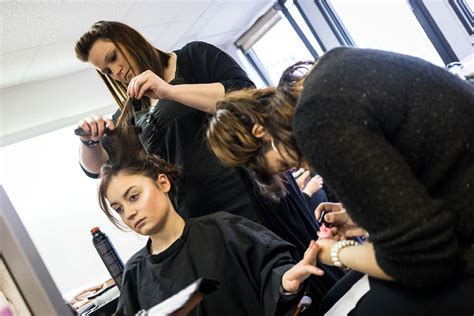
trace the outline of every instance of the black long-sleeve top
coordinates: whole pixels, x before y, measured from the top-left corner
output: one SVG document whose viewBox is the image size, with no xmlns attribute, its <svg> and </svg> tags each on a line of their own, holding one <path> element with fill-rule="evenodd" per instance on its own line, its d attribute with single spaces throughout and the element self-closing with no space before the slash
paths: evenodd
<svg viewBox="0 0 474 316">
<path fill-rule="evenodd" d="M 474 88 L 443 69 L 417 58 L 393 53 L 365 49 L 337 48 L 325 54 L 307 78 L 296 110 L 293 125 L 298 144 L 305 156 L 346 207 L 352 218 L 369 233 L 375 248 L 376 260 L 383 270 L 400 282 L 415 286 L 439 285 L 446 280 L 474 273 Z"/>
</svg>

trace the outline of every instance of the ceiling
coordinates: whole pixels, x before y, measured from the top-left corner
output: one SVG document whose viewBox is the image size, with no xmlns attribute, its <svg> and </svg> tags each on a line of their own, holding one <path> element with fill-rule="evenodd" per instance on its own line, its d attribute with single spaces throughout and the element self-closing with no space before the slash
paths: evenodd
<svg viewBox="0 0 474 316">
<path fill-rule="evenodd" d="M 152 44 L 164 51 L 169 51 L 180 48 L 186 43 L 196 40 L 206 41 L 222 48 L 233 48 L 232 43 L 243 33 L 273 4 L 274 0 L 158 0 L 151 1 L 135 0 L 100 0 L 93 1 L 79 0 L 75 1 L 67 0 L 0 0 L 0 147 L 77 123 L 79 119 L 92 114 L 104 114 L 113 111 L 113 101 L 91 66 L 76 59 L 74 51 L 74 45 L 81 35 L 87 31 L 94 22 L 101 20 L 115 20 L 129 25 L 141 32 Z"/>
<path fill-rule="evenodd" d="M 34 81 L 44 80 L 81 70 L 90 66 L 75 59 L 74 45 L 80 36 L 97 20 L 112 20 L 124 22 L 138 30 L 151 42 L 164 51 L 169 51 L 193 40 L 203 40 L 220 46 L 230 41 L 234 41 L 272 2 L 267 0 L 199 0 L 165 1 L 161 0 L 149 1 L 63 1 L 1 1 L 0 25 L 1 29 L 0 46 L 1 66 L 0 89 L 6 88 Z"/>
</svg>

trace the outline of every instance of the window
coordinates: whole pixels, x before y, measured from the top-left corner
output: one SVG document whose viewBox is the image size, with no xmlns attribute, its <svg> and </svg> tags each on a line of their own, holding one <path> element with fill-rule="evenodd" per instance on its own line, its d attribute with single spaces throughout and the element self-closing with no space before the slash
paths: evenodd
<svg viewBox="0 0 474 316">
<path fill-rule="evenodd" d="M 353 41 L 353 44 L 362 48 L 372 48 L 398 52 L 419 57 L 441 66 L 445 64 L 415 16 L 411 10 L 410 6 L 406 0 L 389 0 L 385 1 L 365 0 L 332 0 L 330 1 L 320 1 L 320 3 L 325 3 L 327 8 L 332 10 L 333 18 L 338 20 L 343 26 L 342 35 L 349 30 L 350 36 L 346 38 L 346 42 Z"/>
<path fill-rule="evenodd" d="M 241 49 L 255 68 L 267 85 L 277 85 L 282 73 L 286 68 L 299 61 L 314 60 L 322 51 L 315 38 L 292 2 L 289 1 L 284 7 L 279 3 L 276 4 L 260 18 L 255 23 L 251 28 L 236 41 L 236 46 Z"/>
<path fill-rule="evenodd" d="M 290 24 L 287 19 L 282 19 L 272 28 L 258 41 L 252 46 L 252 49 L 268 75 L 269 80 L 271 85 L 277 85 L 280 77 L 284 70 L 289 66 L 299 61 L 306 60 L 313 60 L 314 58 L 298 36 Z"/>
</svg>

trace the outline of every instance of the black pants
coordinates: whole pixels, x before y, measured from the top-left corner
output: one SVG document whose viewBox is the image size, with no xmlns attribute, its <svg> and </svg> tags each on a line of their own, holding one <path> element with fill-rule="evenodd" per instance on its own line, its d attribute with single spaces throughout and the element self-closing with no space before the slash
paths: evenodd
<svg viewBox="0 0 474 316">
<path fill-rule="evenodd" d="M 447 282 L 438 287 L 423 289 L 414 289 L 406 287 L 395 282 L 381 280 L 369 277 L 370 290 L 360 299 L 355 307 L 349 314 L 350 316 L 373 315 L 389 316 L 393 315 L 434 316 L 439 315 L 474 316 L 474 276 Z M 321 304 L 319 314 L 323 315 L 364 275 L 356 271 L 352 271 L 339 281 L 328 293 Z"/>
</svg>

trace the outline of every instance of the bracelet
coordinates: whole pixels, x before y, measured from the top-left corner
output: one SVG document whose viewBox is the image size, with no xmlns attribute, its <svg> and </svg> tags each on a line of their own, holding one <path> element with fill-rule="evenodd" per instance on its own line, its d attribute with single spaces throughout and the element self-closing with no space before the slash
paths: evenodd
<svg viewBox="0 0 474 316">
<path fill-rule="evenodd" d="M 336 243 L 331 249 L 331 259 L 333 263 L 333 265 L 340 268 L 347 269 L 347 267 L 343 265 L 341 261 L 339 259 L 339 254 L 342 249 L 346 247 L 359 245 L 359 243 L 353 240 L 341 240 Z"/>
<path fill-rule="evenodd" d="M 92 148 L 97 146 L 100 142 L 100 140 L 95 141 L 93 140 L 83 141 L 85 140 L 80 139 L 80 140 L 83 144 L 89 148 Z"/>
</svg>

